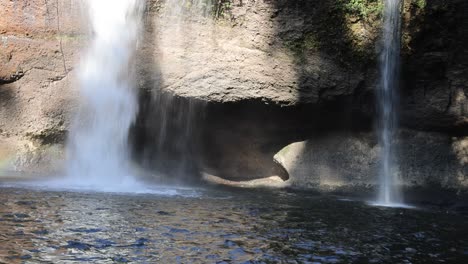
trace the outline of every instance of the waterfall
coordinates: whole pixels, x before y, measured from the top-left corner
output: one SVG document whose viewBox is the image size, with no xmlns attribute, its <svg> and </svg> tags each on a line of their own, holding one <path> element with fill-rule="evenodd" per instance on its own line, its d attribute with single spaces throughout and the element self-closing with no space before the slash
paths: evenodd
<svg viewBox="0 0 468 264">
<path fill-rule="evenodd" d="M 86 4 L 89 12 L 89 20 L 92 31 L 92 38 L 90 46 L 83 59 L 78 69 L 78 73 L 80 100 L 80 108 L 72 126 L 68 144 L 68 178 L 76 185 L 97 188 L 113 186 L 125 186 L 134 181 L 130 169 L 128 149 L 128 135 L 129 129 L 136 116 L 137 108 L 137 99 L 132 80 L 133 63 L 140 29 L 140 22 L 143 10 L 143 1 L 135 0 L 88 0 Z"/>
<path fill-rule="evenodd" d="M 381 157 L 382 162 L 379 180 L 379 192 L 377 201 L 379 204 L 386 205 L 398 204 L 402 202 L 401 192 L 399 191 L 396 167 L 396 158 L 395 147 L 393 143 L 397 129 L 398 117 L 398 95 L 400 44 L 400 0 L 385 0 L 383 32 L 382 38 L 383 48 L 380 64 L 380 81 L 378 94 L 379 120 L 379 140 L 382 148 Z"/>
</svg>

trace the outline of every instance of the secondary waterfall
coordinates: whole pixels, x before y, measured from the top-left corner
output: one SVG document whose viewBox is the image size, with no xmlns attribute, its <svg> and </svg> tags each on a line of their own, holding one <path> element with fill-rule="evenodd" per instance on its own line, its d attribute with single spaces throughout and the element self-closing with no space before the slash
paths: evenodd
<svg viewBox="0 0 468 264">
<path fill-rule="evenodd" d="M 126 186 L 133 181 L 130 170 L 127 146 L 129 128 L 135 118 L 137 110 L 137 100 L 132 81 L 132 68 L 140 27 L 140 22 L 143 9 L 143 1 L 135 0 L 90 0 L 86 2 L 89 13 L 89 20 L 92 30 L 92 37 L 91 44 L 78 69 L 79 89 L 81 99 L 79 112 L 73 123 L 69 140 L 68 152 L 69 156 L 68 175 L 73 184 L 96 188 L 112 186 Z"/>
<path fill-rule="evenodd" d="M 382 162 L 379 182 L 380 186 L 377 203 L 384 205 L 389 205 L 401 203 L 402 201 L 401 193 L 398 187 L 396 169 L 395 171 L 396 160 L 395 147 L 393 143 L 397 127 L 398 109 L 397 110 L 398 100 L 399 66 L 400 48 L 400 0 L 385 0 L 383 32 L 382 38 L 383 42 L 383 48 L 380 65 L 380 82 L 378 94 L 379 120 L 379 138 L 382 149 L 381 156 L 381 162 Z"/>
</svg>

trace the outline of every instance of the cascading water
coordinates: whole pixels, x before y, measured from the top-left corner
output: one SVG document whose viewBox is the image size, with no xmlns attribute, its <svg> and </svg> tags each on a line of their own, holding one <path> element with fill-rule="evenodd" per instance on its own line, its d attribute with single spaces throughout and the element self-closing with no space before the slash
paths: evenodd
<svg viewBox="0 0 468 264">
<path fill-rule="evenodd" d="M 112 188 L 118 186 L 128 186 L 134 183 L 130 169 L 127 145 L 129 128 L 135 118 L 137 110 L 137 101 L 135 92 L 132 86 L 132 61 L 136 50 L 144 1 L 136 0 L 88 0 L 87 5 L 92 32 L 92 40 L 91 45 L 78 70 L 80 100 L 80 109 L 72 127 L 69 142 L 69 162 L 68 169 L 69 179 L 76 185 L 93 188 Z"/>
<path fill-rule="evenodd" d="M 397 125 L 397 113 L 398 93 L 399 71 L 400 43 L 400 0 L 385 0 L 384 10 L 383 39 L 383 48 L 380 65 L 380 82 L 378 94 L 379 114 L 379 138 L 382 149 L 381 156 L 381 162 L 382 162 L 379 181 L 380 187 L 377 202 L 378 204 L 390 206 L 402 203 L 401 193 L 398 186 L 397 180 L 397 176 L 395 168 L 396 162 L 395 147 L 393 143 Z"/>
<path fill-rule="evenodd" d="M 212 0 L 166 0 L 162 6 L 161 10 L 152 17 L 158 16 L 157 24 L 152 21 L 147 21 L 146 28 L 146 43 L 153 43 L 157 40 L 157 46 L 165 52 L 163 56 L 153 53 L 153 57 L 145 56 L 143 65 L 153 65 L 153 70 L 146 66 L 142 71 L 152 71 L 148 76 L 154 77 L 154 81 L 147 77 L 145 87 L 152 87 L 151 91 L 143 96 L 147 103 L 142 103 L 137 123 L 140 127 L 134 143 L 136 147 L 135 156 L 145 169 L 158 172 L 152 178 L 161 177 L 161 182 L 167 182 L 179 184 L 185 184 L 197 178 L 199 160 L 198 155 L 200 150 L 199 141 L 205 103 L 194 99 L 177 97 L 168 91 L 174 84 L 167 80 L 163 80 L 155 73 L 160 70 L 154 65 L 165 64 L 166 75 L 171 76 L 168 65 L 172 65 L 180 71 L 185 71 L 187 75 L 203 66 L 205 58 L 201 56 L 195 61 L 186 58 L 185 54 L 192 54 L 188 57 L 197 57 L 206 46 L 207 35 L 213 34 L 214 30 L 212 17 L 215 10 Z M 154 47 L 149 47 L 148 50 L 154 51 Z M 158 37 L 153 35 L 156 30 Z M 158 62 L 153 58 L 158 56 Z M 170 87 L 162 90 L 163 86 Z"/>
</svg>

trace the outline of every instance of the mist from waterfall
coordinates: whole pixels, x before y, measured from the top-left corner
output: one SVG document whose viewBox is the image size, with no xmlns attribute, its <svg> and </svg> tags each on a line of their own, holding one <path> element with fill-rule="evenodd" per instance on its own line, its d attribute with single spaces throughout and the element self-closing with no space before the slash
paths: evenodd
<svg viewBox="0 0 468 264">
<path fill-rule="evenodd" d="M 398 119 L 398 111 L 397 107 L 398 103 L 400 43 L 400 4 L 401 0 L 384 0 L 384 15 L 382 39 L 383 47 L 380 64 L 380 81 L 378 93 L 379 123 L 378 132 L 381 149 L 381 170 L 379 176 L 379 190 L 377 202 L 379 204 L 389 206 L 402 203 L 402 196 L 398 184 L 396 165 L 396 154 L 394 140 L 396 135 Z"/>
<path fill-rule="evenodd" d="M 78 70 L 80 101 L 80 107 L 72 125 L 68 146 L 68 179 L 75 185 L 93 188 L 93 189 L 127 187 L 135 183 L 130 167 L 128 145 L 128 137 L 129 129 L 136 116 L 137 110 L 137 101 L 136 92 L 133 86 L 133 71 L 134 59 L 144 5 L 144 1 L 136 0 L 88 0 L 86 6 L 89 12 L 89 22 L 92 30 L 91 44 L 80 64 Z"/>
<path fill-rule="evenodd" d="M 153 74 L 160 71 L 156 65 L 162 64 L 171 65 L 188 74 L 199 69 L 204 63 L 204 58 L 200 58 L 196 61 L 192 61 L 184 54 L 198 54 L 206 48 L 207 35 L 212 34 L 214 23 L 213 19 L 214 5 L 212 0 L 167 0 L 162 4 L 157 16 L 157 21 L 151 20 L 146 22 L 146 43 L 156 43 L 159 48 L 164 51 L 164 55 L 150 47 L 146 49 L 153 53 L 153 57 L 145 56 L 145 60 L 151 61 L 145 64 L 153 66 L 151 77 L 146 79 L 144 85 L 149 91 L 144 97 L 145 102 L 141 106 L 138 123 L 140 128 L 134 143 L 136 147 L 135 155 L 143 168 L 149 171 L 155 171 L 161 182 L 168 182 L 172 184 L 183 185 L 198 179 L 200 143 L 203 116 L 205 104 L 200 100 L 176 96 L 170 91 L 174 86 L 170 79 L 158 77 L 165 74 Z"/>
</svg>

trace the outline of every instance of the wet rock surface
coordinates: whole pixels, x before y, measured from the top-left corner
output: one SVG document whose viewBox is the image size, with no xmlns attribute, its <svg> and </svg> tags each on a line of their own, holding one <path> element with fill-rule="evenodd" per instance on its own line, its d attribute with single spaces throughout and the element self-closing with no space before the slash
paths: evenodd
<svg viewBox="0 0 468 264">
<path fill-rule="evenodd" d="M 138 195 L 37 191 L 2 187 L 0 198 L 2 205 L 0 209 L 0 261 L 5 263 L 44 262 L 142 263 L 149 262 L 174 263 L 418 263 L 444 262 L 449 263 L 463 263 L 468 260 L 466 239 L 468 219 L 466 214 L 457 213 L 444 207 L 437 209 L 404 209 L 371 207 L 362 202 L 310 193 L 228 190 L 217 191 L 197 189 L 188 196 L 176 196 Z"/>
</svg>

